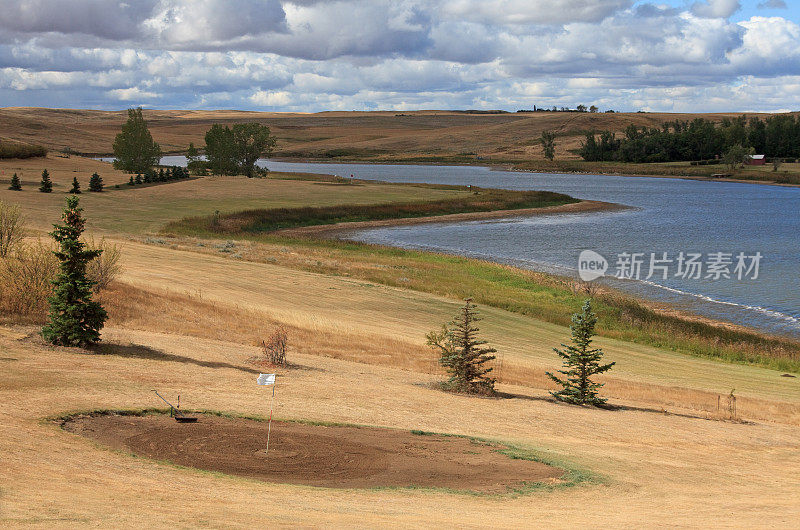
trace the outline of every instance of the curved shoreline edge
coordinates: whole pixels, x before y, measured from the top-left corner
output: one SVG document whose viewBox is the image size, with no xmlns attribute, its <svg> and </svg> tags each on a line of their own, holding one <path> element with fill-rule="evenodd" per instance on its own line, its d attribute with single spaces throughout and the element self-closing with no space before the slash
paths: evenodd
<svg viewBox="0 0 800 530">
<path fill-rule="evenodd" d="M 421 217 L 351 222 L 284 229 L 273 232 L 273 234 L 289 237 L 309 237 L 325 239 L 347 239 L 349 235 L 357 231 L 374 228 L 414 225 L 436 223 L 453 223 L 484 220 L 506 219 L 524 217 L 534 217 L 542 215 L 619 211 L 634 209 L 633 207 L 615 203 L 591 200 L 583 200 L 579 202 L 555 206 L 479 212 L 473 212 Z"/>
</svg>

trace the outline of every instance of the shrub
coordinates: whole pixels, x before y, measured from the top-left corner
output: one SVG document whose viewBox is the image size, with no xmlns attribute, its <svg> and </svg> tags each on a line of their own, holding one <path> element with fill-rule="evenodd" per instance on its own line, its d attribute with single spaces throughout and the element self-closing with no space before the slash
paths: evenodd
<svg viewBox="0 0 800 530">
<path fill-rule="evenodd" d="M 58 261 L 52 251 L 52 247 L 41 242 L 41 241 L 19 247 L 12 255 L 0 260 L 0 306 L 5 314 L 18 316 L 40 323 L 45 320 L 48 305 L 47 301 L 52 291 L 52 281 L 58 270 Z"/>
<path fill-rule="evenodd" d="M 39 157 L 44 157 L 47 153 L 47 149 L 41 146 L 4 142 L 0 142 L 0 159 L 11 158 L 17 158 L 21 159 Z"/>
<path fill-rule="evenodd" d="M 269 363 L 276 366 L 286 366 L 286 352 L 288 337 L 286 329 L 281 325 L 271 334 L 267 340 L 261 342 L 261 347 Z"/>
<path fill-rule="evenodd" d="M 90 281 L 94 283 L 93 292 L 97 292 L 107 289 L 110 285 L 122 271 L 122 267 L 120 263 L 121 254 L 121 250 L 117 245 L 107 242 L 103 237 L 98 243 L 92 238 L 87 241 L 86 245 L 87 249 L 96 252 L 100 252 L 99 256 L 87 263 L 86 274 Z"/>
<path fill-rule="evenodd" d="M 25 235 L 25 219 L 19 206 L 10 204 L 0 201 L 0 258 L 5 258 L 21 243 Z"/>
</svg>

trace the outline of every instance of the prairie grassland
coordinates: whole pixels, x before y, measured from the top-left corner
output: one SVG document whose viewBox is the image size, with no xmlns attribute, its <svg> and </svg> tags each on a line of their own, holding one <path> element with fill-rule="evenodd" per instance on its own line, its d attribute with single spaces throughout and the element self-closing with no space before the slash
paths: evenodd
<svg viewBox="0 0 800 530">
<path fill-rule="evenodd" d="M 520 280 L 498 269 L 435 254 L 409 264 L 405 251 L 375 248 L 368 261 L 322 242 L 271 241 L 267 243 L 176 240 L 158 246 L 124 240 L 121 280 L 102 296 L 112 316 L 97 354 L 44 345 L 32 327 L 0 325 L 0 526 L 187 527 L 234 527 L 274 525 L 383 526 L 697 526 L 793 527 L 800 516 L 797 462 L 800 457 L 800 379 L 755 366 L 728 364 L 610 337 L 596 341 L 617 364 L 602 390 L 619 409 L 608 411 L 556 404 L 548 396 L 544 371 L 560 367 L 551 348 L 568 339 L 569 329 L 507 308 L 482 306 L 484 336 L 502 353 L 496 364 L 504 398 L 486 399 L 443 393 L 430 386 L 439 377 L 434 355 L 424 345 L 424 334 L 451 319 L 461 304 L 457 282 L 474 275 L 479 281 L 478 295 L 513 293 Z M 472 496 L 422 490 L 338 490 L 271 484 L 191 470 L 104 449 L 89 440 L 64 432 L 46 418 L 77 411 L 158 407 L 152 388 L 173 396 L 180 393 L 185 407 L 255 415 L 267 414 L 267 393 L 253 381 L 259 368 L 248 360 L 260 352 L 254 344 L 281 323 L 290 329 L 289 360 L 299 368 L 280 370 L 276 406 L 278 418 L 351 423 L 487 437 L 537 450 L 542 456 L 592 473 L 599 480 L 570 489 L 543 489 L 524 496 Z M 222 202 L 237 210 L 248 201 L 268 205 L 374 202 L 377 194 L 390 201 L 452 196 L 453 191 L 396 186 L 325 186 L 303 181 L 255 181 L 212 178 L 82 197 L 95 230 L 119 236 L 143 233 L 160 223 Z M 60 212 L 63 195 L 0 191 L 0 198 L 22 202 L 36 228 L 45 228 Z M 443 287 L 448 273 L 451 288 L 435 295 L 407 288 L 401 277 L 418 282 L 416 267 L 429 267 Z M 532 290 L 526 304 L 550 307 L 566 290 Z M 725 398 L 735 388 L 738 421 L 727 420 Z M 369 273 L 389 285 L 354 277 Z"/>
<path fill-rule="evenodd" d="M 6 527 L 37 525 L 123 527 L 297 525 L 490 526 L 501 527 L 581 525 L 634 527 L 671 525 L 690 526 L 792 527 L 800 513 L 795 501 L 800 485 L 794 465 L 800 452 L 800 427 L 779 422 L 739 423 L 633 409 L 603 411 L 553 404 L 538 390 L 502 384 L 499 388 L 513 396 L 503 399 L 479 399 L 443 393 L 426 387 L 433 377 L 422 373 L 291 352 L 292 360 L 303 368 L 280 372 L 275 411 L 279 418 L 331 421 L 482 436 L 536 449 L 544 457 L 592 472 L 600 481 L 565 490 L 541 490 L 525 496 L 470 496 L 420 490 L 334 490 L 264 483 L 181 468 L 105 449 L 42 419 L 80 410 L 151 407 L 157 405 L 152 388 L 171 396 L 180 393 L 185 407 L 264 416 L 268 412 L 266 393 L 254 383 L 256 369 L 246 361 L 257 349 L 236 343 L 111 327 L 106 330 L 102 356 L 46 346 L 24 336 L 32 330 L 0 328 L 3 369 L 0 373 L 0 419 L 4 434 L 0 439 L 2 495 L 0 521 Z"/>
<path fill-rule="evenodd" d="M 478 156 L 495 162 L 543 159 L 540 141 L 542 131 L 547 130 L 556 132 L 556 155 L 559 160 L 580 158 L 572 151 L 580 147 L 586 132 L 605 129 L 621 133 L 630 125 L 658 127 L 665 121 L 688 120 L 699 117 L 718 122 L 726 117 L 738 117 L 740 113 L 698 114 L 627 113 L 533 113 L 471 114 L 448 111 L 384 112 L 323 112 L 313 114 L 221 111 L 145 110 L 144 115 L 152 134 L 165 152 L 185 152 L 190 142 L 203 146 L 205 134 L 213 123 L 228 124 L 249 121 L 255 121 L 269 126 L 277 138 L 276 156 L 353 159 L 384 161 L 426 161 L 475 162 Z M 51 149 L 71 148 L 79 153 L 110 154 L 114 137 L 127 117 L 126 111 L 102 111 L 18 108 L 2 108 L 0 112 L 0 133 L 5 139 L 40 144 Z"/>
<path fill-rule="evenodd" d="M 353 243 L 265 234 L 230 233 L 226 243 L 190 238 L 168 238 L 160 241 L 176 248 L 290 267 L 307 271 L 355 278 L 401 288 L 417 290 L 456 299 L 471 297 L 478 303 L 489 305 L 562 326 L 568 326 L 571 314 L 577 311 L 587 295 L 575 291 L 569 280 L 498 264 L 463 257 Z M 601 292 L 593 297 L 599 314 L 599 332 L 605 336 L 704 357 L 720 359 L 736 363 L 750 363 L 793 372 L 800 372 L 800 344 L 789 340 L 765 336 L 745 329 L 713 323 L 640 302 L 613 292 Z M 213 236 L 210 232 L 198 230 L 199 235 Z"/>
<path fill-rule="evenodd" d="M 388 355 L 387 362 L 408 368 L 434 370 L 435 359 L 424 348 L 424 333 L 453 318 L 461 303 L 458 299 L 377 284 L 359 279 L 319 274 L 273 265 L 148 245 L 128 243 L 122 260 L 125 270 L 120 279 L 136 288 L 195 296 L 212 303 L 258 313 L 270 323 L 284 323 L 320 334 L 340 334 L 352 337 L 368 337 L 367 344 L 389 339 L 399 341 L 400 355 Z M 800 413 L 800 386 L 797 378 L 784 378 L 776 371 L 747 365 L 727 364 L 609 338 L 601 338 L 597 342 L 606 349 L 608 358 L 618 363 L 613 372 L 613 379 L 667 387 L 676 387 L 727 395 L 733 388 L 740 397 L 789 403 L 784 419 L 794 421 Z M 503 355 L 502 373 L 518 382 L 536 372 L 533 382 L 543 388 L 543 371 L 558 368 L 559 361 L 551 349 L 569 338 L 569 330 L 563 326 L 545 322 L 497 308 L 482 306 L 484 320 L 481 327 L 487 338 Z M 704 393 L 697 409 L 707 410 L 709 399 Z M 172 333 L 179 332 L 179 324 L 163 330 Z M 215 328 L 209 322 L 194 328 Z M 244 342 L 253 343 L 251 331 Z M 658 388 L 655 393 L 663 396 L 665 390 Z M 653 404 L 663 404 L 660 397 Z M 422 361 L 409 361 L 420 356 Z"/>
<path fill-rule="evenodd" d="M 47 230 L 59 217 L 74 174 L 82 175 L 85 190 L 90 175 L 96 170 L 106 181 L 106 190 L 102 193 L 82 193 L 81 200 L 90 229 L 107 233 L 127 234 L 155 232 L 171 221 L 187 217 L 212 215 L 217 210 L 224 214 L 246 209 L 379 203 L 427 201 L 459 198 L 468 196 L 468 191 L 424 186 L 408 186 L 374 183 L 334 184 L 323 182 L 296 180 L 292 174 L 285 181 L 280 173 L 273 173 L 269 179 L 248 179 L 244 177 L 208 177 L 141 187 L 114 189 L 113 183 L 127 183 L 129 175 L 113 172 L 110 164 L 77 157 L 64 159 L 0 161 L 0 200 L 21 204 L 33 228 Z M 9 191 L 2 183 L 3 179 L 10 178 L 19 166 L 25 166 L 22 192 Z M 37 192 L 41 172 L 47 166 L 54 183 L 54 193 L 46 194 Z"/>
</svg>

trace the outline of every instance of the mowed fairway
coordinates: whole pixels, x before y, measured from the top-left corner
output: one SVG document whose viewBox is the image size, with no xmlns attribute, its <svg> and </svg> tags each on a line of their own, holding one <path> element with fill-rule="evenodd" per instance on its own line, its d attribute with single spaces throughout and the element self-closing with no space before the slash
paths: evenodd
<svg viewBox="0 0 800 530">
<path fill-rule="evenodd" d="M 325 275 L 267 263 L 248 262 L 226 254 L 201 253 L 127 240 L 129 236 L 155 231 L 169 219 L 253 207 L 430 199 L 460 192 L 383 185 L 333 186 L 311 182 L 209 178 L 82 197 L 93 230 L 123 243 L 123 272 L 116 287 L 105 295 L 112 317 L 104 332 L 103 355 L 44 345 L 30 326 L 0 326 L 0 524 L 4 526 L 185 527 L 235 527 L 275 525 L 567 527 L 592 526 L 795 527 L 800 515 L 800 379 L 771 370 L 712 361 L 610 339 L 597 340 L 617 366 L 609 374 L 604 392 L 618 410 L 598 410 L 558 404 L 549 399 L 544 371 L 559 367 L 552 347 L 569 339 L 569 329 L 496 308 L 482 307 L 481 330 L 502 355 L 500 399 L 475 398 L 436 391 L 430 384 L 438 379 L 434 354 L 424 346 L 424 334 L 452 318 L 461 301 L 340 276 Z M 492 439 L 535 450 L 543 459 L 582 471 L 589 480 L 568 488 L 542 488 L 523 495 L 466 495 L 426 489 L 335 489 L 275 484 L 188 469 L 111 450 L 63 429 L 47 418 L 96 409 L 137 409 L 161 406 L 152 389 L 173 397 L 180 393 L 184 407 L 258 416 L 268 416 L 269 390 L 254 384 L 259 368 L 247 360 L 259 351 L 253 344 L 281 323 L 289 327 L 289 360 L 300 367 L 280 371 L 276 397 L 276 417 L 452 433 Z M 43 229 L 57 217 L 64 194 L 2 191 L 0 199 L 22 203 L 35 228 Z M 739 421 L 726 420 L 727 395 L 735 388 Z"/>
</svg>

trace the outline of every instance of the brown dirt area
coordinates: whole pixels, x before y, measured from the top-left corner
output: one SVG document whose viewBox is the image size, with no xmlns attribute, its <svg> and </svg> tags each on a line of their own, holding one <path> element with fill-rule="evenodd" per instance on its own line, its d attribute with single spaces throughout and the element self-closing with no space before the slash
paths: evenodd
<svg viewBox="0 0 800 530">
<path fill-rule="evenodd" d="M 88 437 L 112 448 L 181 465 L 272 482 L 336 488 L 431 487 L 492 493 L 509 492 L 534 482 L 556 482 L 564 471 L 539 462 L 511 458 L 498 452 L 506 447 L 472 440 L 468 438 L 369 427 L 316 425 L 294 422 L 273 422 L 269 453 L 265 450 L 267 427 L 266 422 L 249 419 L 200 415 L 198 423 L 179 423 L 165 415 L 142 415 L 95 414 L 77 416 L 62 423 L 66 430 Z"/>
</svg>

